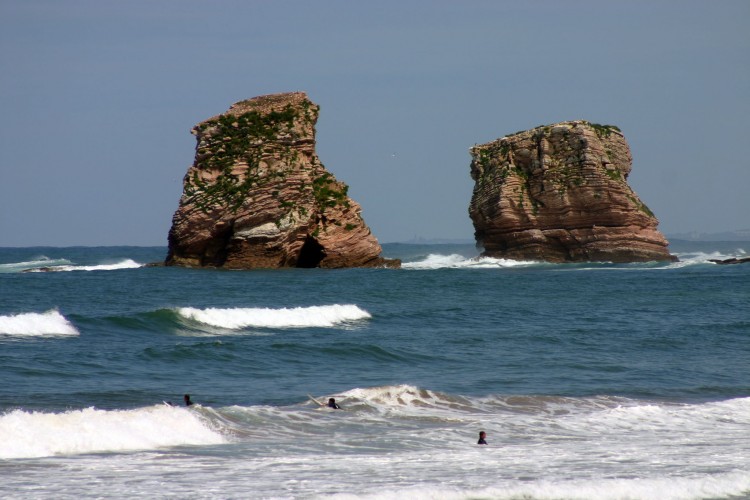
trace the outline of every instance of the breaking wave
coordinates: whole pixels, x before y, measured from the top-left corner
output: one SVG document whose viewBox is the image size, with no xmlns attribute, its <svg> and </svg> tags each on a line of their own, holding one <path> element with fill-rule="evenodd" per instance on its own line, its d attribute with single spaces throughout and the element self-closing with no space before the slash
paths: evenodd
<svg viewBox="0 0 750 500">
<path fill-rule="evenodd" d="M 539 264 L 538 262 L 530 261 L 519 261 L 486 257 L 476 257 L 470 258 L 457 254 L 444 255 L 440 254 L 430 254 L 422 260 L 403 263 L 401 267 L 405 269 L 422 270 L 430 270 L 447 268 L 458 269 L 483 269 L 519 267 Z"/>
<path fill-rule="evenodd" d="M 688 252 L 674 253 L 679 258 L 679 262 L 673 263 L 668 267 L 675 268 L 685 267 L 687 266 L 705 264 L 714 264 L 711 260 L 725 260 L 733 258 L 745 258 L 749 256 L 744 249 L 739 248 L 731 254 L 724 253 L 716 251 L 711 253 L 699 252 Z"/>
<path fill-rule="evenodd" d="M 158 405 L 128 410 L 99 410 L 92 408 L 57 413 L 16 410 L 0 415 L 0 459 L 153 450 L 178 446 L 206 446 L 231 443 L 248 452 L 229 464 L 246 475 L 260 464 L 269 468 L 251 484 L 269 492 L 290 473 L 287 467 L 270 468 L 267 464 L 311 464 L 294 469 L 295 477 L 319 487 L 318 467 L 335 471 L 356 495 L 337 493 L 334 498 L 552 498 L 612 499 L 623 498 L 666 499 L 721 498 L 750 492 L 750 473 L 746 466 L 746 431 L 750 421 L 750 398 L 690 404 L 642 400 L 611 396 L 571 397 L 544 395 L 506 395 L 464 396 L 405 384 L 351 389 L 340 393 L 315 396 L 321 403 L 334 396 L 344 409 L 330 410 L 310 401 L 289 402 L 287 406 L 267 405 L 183 408 Z M 459 472 L 452 476 L 457 463 L 481 476 L 503 470 L 503 474 L 475 489 Z M 489 446 L 476 447 L 476 431 L 487 430 Z M 405 473 L 405 481 L 390 481 L 394 469 Z M 567 473 L 576 466 L 592 472 L 582 475 Z M 373 482 L 359 490 L 355 485 L 368 478 Z M 410 478 L 416 473 L 423 481 L 416 485 Z M 442 481 L 446 474 L 453 484 Z"/>
<path fill-rule="evenodd" d="M 355 305 L 348 304 L 342 305 L 334 305 L 286 308 L 214 308 L 198 309 L 190 307 L 176 309 L 177 314 L 183 318 L 210 326 L 229 329 L 240 329 L 249 327 L 264 328 L 295 328 L 318 327 L 331 327 L 351 322 L 368 319 L 372 316 L 366 311 Z"/>
<path fill-rule="evenodd" d="M 55 266 L 45 269 L 45 271 L 104 271 L 139 268 L 144 265 L 130 259 L 126 259 L 116 263 L 109 264 L 87 265 L 67 265 Z"/>
<path fill-rule="evenodd" d="M 640 262 L 621 264 L 617 264 L 610 262 L 589 262 L 553 263 L 537 261 L 524 261 L 486 257 L 468 257 L 457 253 L 449 254 L 430 254 L 426 256 L 422 256 L 410 262 L 405 262 L 400 266 L 404 269 L 418 270 L 455 269 L 497 269 L 527 267 L 550 267 L 569 270 L 592 270 L 613 269 L 630 270 L 653 269 L 676 269 L 698 265 L 714 265 L 713 260 L 741 259 L 750 256 L 745 249 L 739 247 L 731 250 L 708 252 L 672 252 L 680 260 L 676 262 Z"/>
<path fill-rule="evenodd" d="M 674 254 L 680 259 L 676 262 L 652 262 L 619 264 L 607 262 L 548 263 L 537 261 L 523 261 L 486 257 L 468 257 L 457 254 L 430 254 L 422 259 L 401 264 L 403 269 L 418 270 L 457 269 L 496 269 L 526 267 L 555 266 L 560 269 L 583 271 L 615 269 L 626 270 L 659 269 L 675 269 L 698 265 L 714 265 L 713 260 L 724 260 L 734 258 L 745 258 L 749 256 L 744 249 L 740 248 L 731 253 L 713 252 L 709 253 L 701 252 L 678 252 Z"/>
<path fill-rule="evenodd" d="M 105 452 L 116 452 L 151 449 L 185 445 L 209 445 L 227 442 L 224 436 L 210 428 L 198 414 L 190 409 L 158 405 L 134 410 L 100 410 L 93 408 L 55 413 L 16 410 L 0 415 L 0 459 L 25 458 Z"/>
<path fill-rule="evenodd" d="M 0 335 L 25 336 L 45 336 L 68 335 L 79 335 L 78 330 L 58 311 L 53 309 L 43 313 L 26 313 L 4 316 L 0 316 Z"/>
<path fill-rule="evenodd" d="M 131 259 L 126 259 L 113 263 L 90 265 L 77 265 L 66 259 L 51 259 L 43 256 L 34 260 L 14 263 L 0 264 L 0 273 L 6 273 L 29 272 L 33 273 L 48 272 L 87 271 L 105 271 L 125 269 L 131 269 L 143 267 L 143 264 L 137 262 Z"/>
<path fill-rule="evenodd" d="M 71 261 L 64 259 L 51 259 L 42 255 L 43 256 L 34 257 L 33 260 L 11 263 L 0 264 L 0 273 L 12 273 L 37 269 L 71 265 Z"/>
</svg>

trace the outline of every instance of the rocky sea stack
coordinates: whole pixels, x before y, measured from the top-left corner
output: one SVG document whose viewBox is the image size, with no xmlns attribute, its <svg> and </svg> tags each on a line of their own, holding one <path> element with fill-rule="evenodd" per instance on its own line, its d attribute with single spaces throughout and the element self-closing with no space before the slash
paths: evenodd
<svg viewBox="0 0 750 500">
<path fill-rule="evenodd" d="M 310 101 L 304 92 L 263 96 L 236 103 L 225 113 L 200 123 L 191 130 L 197 139 L 195 160 L 184 178 L 182 196 L 169 233 L 169 248 L 166 264 L 193 267 L 219 267 L 237 269 L 295 267 L 320 267 L 324 268 L 398 266 L 399 262 L 382 258 L 380 246 L 361 216 L 361 207 L 347 195 L 348 185 L 338 181 L 325 169 L 315 153 L 315 128 L 319 107 Z"/>
<path fill-rule="evenodd" d="M 657 229 L 658 220 L 627 183 L 632 163 L 630 149 L 621 131 L 615 126 L 594 124 L 584 121 L 570 121 L 519 132 L 472 148 L 471 176 L 476 181 L 468 213 L 474 223 L 476 243 L 483 247 L 485 256 L 523 260 L 540 260 L 552 262 L 587 261 L 632 262 L 677 260 L 668 251 L 668 242 Z"/>
</svg>

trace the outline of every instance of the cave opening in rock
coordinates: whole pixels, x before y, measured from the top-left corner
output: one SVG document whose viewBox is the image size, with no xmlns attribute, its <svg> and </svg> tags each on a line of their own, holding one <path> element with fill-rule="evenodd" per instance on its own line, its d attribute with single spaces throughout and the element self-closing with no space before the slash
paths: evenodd
<svg viewBox="0 0 750 500">
<path fill-rule="evenodd" d="M 325 250 L 316 239 L 308 235 L 300 251 L 297 261 L 296 267 L 301 268 L 314 268 L 318 267 L 320 263 L 326 255 Z"/>
</svg>

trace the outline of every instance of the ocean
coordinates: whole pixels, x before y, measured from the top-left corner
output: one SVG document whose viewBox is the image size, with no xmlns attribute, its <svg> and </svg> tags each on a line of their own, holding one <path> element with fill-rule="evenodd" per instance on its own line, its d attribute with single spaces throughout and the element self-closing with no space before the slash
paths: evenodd
<svg viewBox="0 0 750 500">
<path fill-rule="evenodd" d="M 555 264 L 479 259 L 473 245 L 383 245 L 384 256 L 404 259 L 403 269 L 289 270 L 232 271 L 144 266 L 165 259 L 165 247 L 2 248 L 0 261 L 0 498 L 210 498 L 309 499 L 750 499 L 750 264 L 718 266 L 708 259 L 749 256 L 750 242 L 672 242 L 670 248 L 681 262 L 634 264 Z M 342 409 L 320 407 L 332 396 Z M 488 445 L 477 445 L 479 431 L 486 431 Z M 182 395 L 189 393 L 195 404 L 185 408 Z"/>
</svg>

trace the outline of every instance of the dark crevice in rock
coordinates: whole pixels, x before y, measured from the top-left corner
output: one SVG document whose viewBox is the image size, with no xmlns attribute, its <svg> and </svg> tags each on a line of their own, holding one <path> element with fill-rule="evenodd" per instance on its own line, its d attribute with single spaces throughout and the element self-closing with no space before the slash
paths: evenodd
<svg viewBox="0 0 750 500">
<path fill-rule="evenodd" d="M 325 250 L 316 239 L 308 235 L 300 251 L 296 264 L 296 268 L 314 268 L 319 267 L 321 261 L 325 258 L 326 254 Z"/>
</svg>

